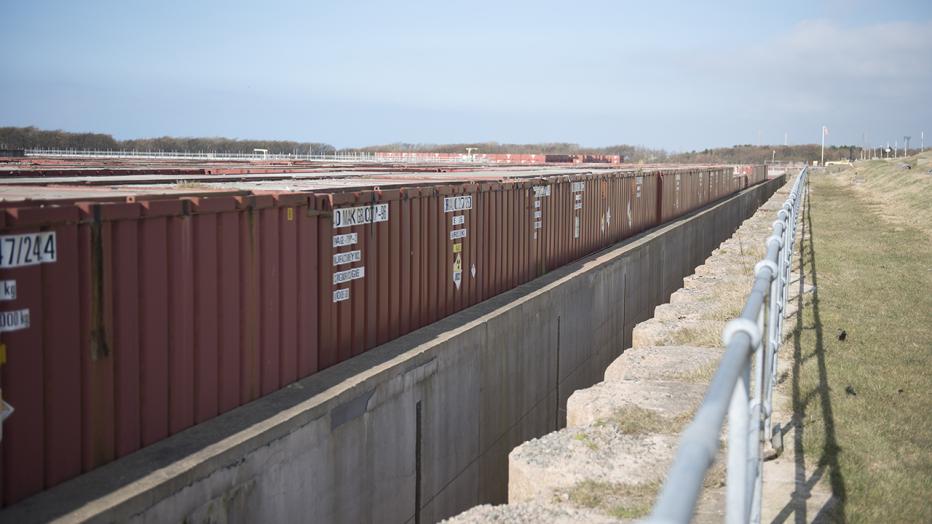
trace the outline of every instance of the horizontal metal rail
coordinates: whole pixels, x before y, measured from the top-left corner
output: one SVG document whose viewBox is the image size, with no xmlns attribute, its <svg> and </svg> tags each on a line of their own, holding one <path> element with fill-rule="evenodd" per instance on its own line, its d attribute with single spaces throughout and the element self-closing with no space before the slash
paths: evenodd
<svg viewBox="0 0 932 524">
<path fill-rule="evenodd" d="M 686 523 L 691 520 L 702 489 L 704 479 L 718 452 L 720 433 L 727 412 L 728 418 L 726 496 L 726 523 L 760 522 L 764 434 L 772 440 L 771 410 L 772 394 L 776 376 L 776 358 L 782 339 L 782 328 L 789 284 L 798 213 L 809 171 L 804 167 L 796 178 L 789 195 L 773 223 L 772 235 L 766 239 L 767 254 L 755 267 L 755 282 L 739 317 L 729 322 L 722 333 L 725 352 L 694 419 L 682 434 L 677 453 L 648 521 L 654 523 Z"/>
</svg>

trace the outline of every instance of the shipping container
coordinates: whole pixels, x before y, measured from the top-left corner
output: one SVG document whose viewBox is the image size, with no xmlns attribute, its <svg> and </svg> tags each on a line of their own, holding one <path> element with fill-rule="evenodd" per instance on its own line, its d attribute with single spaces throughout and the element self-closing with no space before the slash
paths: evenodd
<svg viewBox="0 0 932 524">
<path fill-rule="evenodd" d="M 17 409 L 2 425 L 2 501 L 9 504 L 151 444 L 539 276 L 767 178 L 765 170 L 757 166 L 735 177 L 733 167 L 624 170 L 517 168 L 440 173 L 418 172 L 278 173 L 205 184 L 195 190 L 165 181 L 163 173 L 132 177 L 87 174 L 87 181 L 108 180 L 110 185 L 71 186 L 37 182 L 28 186 L 0 183 L 0 342 L 6 346 L 7 361 L 0 369 L 3 398 Z M 509 161 L 536 163 L 541 156 L 527 155 Z"/>
</svg>

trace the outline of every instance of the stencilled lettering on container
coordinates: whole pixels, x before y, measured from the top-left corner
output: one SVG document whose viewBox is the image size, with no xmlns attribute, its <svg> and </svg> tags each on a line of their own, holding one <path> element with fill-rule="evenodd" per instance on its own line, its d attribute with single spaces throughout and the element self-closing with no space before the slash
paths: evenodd
<svg viewBox="0 0 932 524">
<path fill-rule="evenodd" d="M 461 195 L 457 196 L 444 198 L 444 213 L 462 211 L 472 209 L 472 201 L 473 199 L 471 195 Z"/>
<path fill-rule="evenodd" d="M 389 218 L 389 205 L 385 203 L 368 206 L 349 208 L 338 208 L 333 211 L 333 227 L 337 228 L 355 226 L 373 223 L 386 222 Z"/>
<path fill-rule="evenodd" d="M 343 253 L 337 253 L 333 255 L 333 265 L 336 266 L 356 262 L 361 260 L 361 250 L 355 250 Z"/>
<path fill-rule="evenodd" d="M 551 195 L 551 190 L 550 186 L 533 186 L 533 190 L 535 198 L 548 197 Z"/>
<path fill-rule="evenodd" d="M 29 309 L 19 309 L 21 310 L 6 311 L 0 312 L 0 332 L 8 332 L 30 328 L 30 314 Z"/>
<path fill-rule="evenodd" d="M 335 235 L 333 238 L 333 248 L 346 246 L 353 245 L 357 243 L 357 233 L 350 233 L 346 234 Z"/>
<path fill-rule="evenodd" d="M 333 273 L 333 284 L 336 285 L 341 283 L 363 278 L 365 275 L 365 266 L 362 267 L 354 268 Z"/>
<path fill-rule="evenodd" d="M 57 258 L 56 245 L 56 233 L 52 231 L 0 236 L 0 269 L 21 267 L 56 262 Z"/>
<path fill-rule="evenodd" d="M 344 301 L 350 299 L 350 288 L 346 288 L 342 289 L 338 289 L 333 292 L 333 302 L 336 303 Z"/>
<path fill-rule="evenodd" d="M 16 287 L 16 280 L 0 280 L 0 301 L 6 301 L 15 300 L 17 296 Z"/>
</svg>

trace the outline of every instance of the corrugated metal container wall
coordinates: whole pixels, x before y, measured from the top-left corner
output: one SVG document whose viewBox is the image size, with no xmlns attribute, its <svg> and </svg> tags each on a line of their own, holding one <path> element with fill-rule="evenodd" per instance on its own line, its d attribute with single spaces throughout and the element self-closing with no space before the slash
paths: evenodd
<svg viewBox="0 0 932 524">
<path fill-rule="evenodd" d="M 742 183 L 727 167 L 688 170 L 582 174 L 346 192 L 245 194 L 43 206 L 37 202 L 6 206 L 0 214 L 0 295 L 6 300 L 0 332 L 8 357 L 1 374 L 4 398 L 16 407 L 16 414 L 5 422 L 2 446 L 2 497 L 6 505 L 138 449 L 518 285 L 555 268 L 722 197 Z M 746 175 L 756 182 L 766 170 Z"/>
<path fill-rule="evenodd" d="M 16 297 L 8 306 L 19 312 L 20 324 L 6 326 L 2 342 L 7 346 L 8 362 L 2 369 L 5 398 L 18 410 L 4 425 L 3 456 L 3 498 L 5 505 L 131 452 L 317 371 L 316 297 L 316 217 L 308 216 L 306 196 L 293 194 L 210 198 L 6 209 L 3 242 L 27 241 L 32 247 L 40 239 L 43 252 L 4 264 L 3 279 L 15 282 Z"/>
</svg>

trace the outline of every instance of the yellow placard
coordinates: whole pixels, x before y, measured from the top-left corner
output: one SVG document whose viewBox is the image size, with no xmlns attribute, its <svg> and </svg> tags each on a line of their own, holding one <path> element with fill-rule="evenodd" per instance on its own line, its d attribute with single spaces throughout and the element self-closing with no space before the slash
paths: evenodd
<svg viewBox="0 0 932 524">
<path fill-rule="evenodd" d="M 452 252 L 455 253 L 461 253 L 462 251 L 462 243 L 454 243 L 452 247 Z"/>
</svg>

